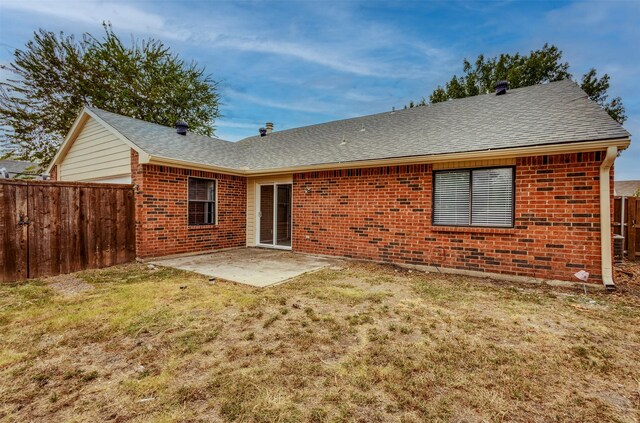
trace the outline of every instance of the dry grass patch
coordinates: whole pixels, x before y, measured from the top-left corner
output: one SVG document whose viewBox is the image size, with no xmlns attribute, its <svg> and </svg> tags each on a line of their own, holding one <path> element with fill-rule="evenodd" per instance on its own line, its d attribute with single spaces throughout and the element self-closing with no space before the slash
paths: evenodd
<svg viewBox="0 0 640 423">
<path fill-rule="evenodd" d="M 300 277 L 288 283 L 263 290 L 222 282 L 210 284 L 206 278 L 187 272 L 130 265 L 75 275 L 83 288 L 68 295 L 46 282 L 32 281 L 0 287 L 0 397 L 0 418 L 4 421 L 252 421 L 256 422 L 399 421 L 451 420 L 456 421 L 638 421 L 640 405 L 640 305 L 637 297 L 545 289 L 463 277 L 403 271 L 389 266 L 351 264 L 342 269 L 327 269 Z"/>
</svg>

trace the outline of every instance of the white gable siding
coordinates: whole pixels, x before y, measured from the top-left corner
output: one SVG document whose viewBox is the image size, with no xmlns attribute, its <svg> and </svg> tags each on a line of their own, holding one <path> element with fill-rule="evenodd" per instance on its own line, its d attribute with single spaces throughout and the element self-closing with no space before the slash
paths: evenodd
<svg viewBox="0 0 640 423">
<path fill-rule="evenodd" d="M 94 119 L 90 118 L 87 122 L 59 165 L 58 178 L 63 181 L 85 181 L 131 183 L 130 147 L 110 132 Z"/>
</svg>

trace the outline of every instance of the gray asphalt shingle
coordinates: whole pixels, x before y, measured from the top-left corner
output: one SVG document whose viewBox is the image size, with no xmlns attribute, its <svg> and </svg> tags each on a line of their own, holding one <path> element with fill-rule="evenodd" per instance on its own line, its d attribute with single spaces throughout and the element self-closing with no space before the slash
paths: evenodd
<svg viewBox="0 0 640 423">
<path fill-rule="evenodd" d="M 191 134 L 186 136 L 177 135 L 174 129 L 152 124 L 94 109 L 96 114 L 149 154 L 217 166 L 242 169 L 267 169 L 379 159 L 477 151 L 629 137 L 629 133 L 586 95 L 575 83 L 569 80 L 511 90 L 501 97 L 490 94 L 449 101 L 422 107 L 387 112 L 275 132 L 264 137 L 256 136 L 244 139 L 235 143 Z"/>
<path fill-rule="evenodd" d="M 633 196 L 636 192 L 640 191 L 640 180 L 628 180 L 624 181 L 614 181 L 614 195 L 619 196 Z"/>
<path fill-rule="evenodd" d="M 35 170 L 38 168 L 37 164 L 32 162 L 15 160 L 9 159 L 0 160 L 0 169 L 4 168 L 9 174 L 11 178 L 24 174 L 35 174 Z"/>
<path fill-rule="evenodd" d="M 177 134 L 175 128 L 168 127 L 120 115 L 95 108 L 88 108 L 94 113 L 130 141 L 152 156 L 168 158 L 209 165 L 214 165 L 236 169 L 243 168 L 245 164 L 244 155 L 240 152 L 245 148 L 237 143 L 200 135 L 190 132 L 185 135 Z"/>
</svg>

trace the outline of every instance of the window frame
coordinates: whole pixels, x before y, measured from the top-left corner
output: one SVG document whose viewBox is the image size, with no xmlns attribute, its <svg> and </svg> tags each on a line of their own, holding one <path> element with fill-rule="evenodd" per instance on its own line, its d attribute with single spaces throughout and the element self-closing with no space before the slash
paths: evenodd
<svg viewBox="0 0 640 423">
<path fill-rule="evenodd" d="M 509 229 L 515 227 L 516 193 L 516 165 L 503 165 L 501 166 L 474 167 L 434 170 L 432 172 L 432 190 L 431 194 L 432 199 L 431 210 L 431 225 L 437 227 L 477 228 Z M 512 202 L 511 225 L 498 226 L 494 225 L 480 225 L 472 223 L 473 217 L 473 171 L 478 170 L 490 170 L 493 169 L 511 169 L 512 175 Z M 469 173 L 469 224 L 439 224 L 435 223 L 436 180 L 436 174 L 439 173 L 465 172 Z"/>
<path fill-rule="evenodd" d="M 219 188 L 218 180 L 213 178 L 208 178 L 189 176 L 187 179 L 187 185 L 186 189 L 187 193 L 187 227 L 193 227 L 214 226 L 218 225 L 218 186 Z M 189 214 L 189 206 L 191 202 L 198 203 L 209 203 L 213 202 L 214 206 L 214 222 L 210 223 L 190 223 Z M 190 200 L 189 184 L 192 179 L 195 180 L 210 181 L 214 182 L 215 196 L 214 200 L 209 201 L 201 200 Z"/>
</svg>

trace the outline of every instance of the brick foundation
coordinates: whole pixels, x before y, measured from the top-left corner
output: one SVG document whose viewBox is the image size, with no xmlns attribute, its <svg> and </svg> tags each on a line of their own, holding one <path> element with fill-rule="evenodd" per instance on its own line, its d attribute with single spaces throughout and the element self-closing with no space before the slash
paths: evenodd
<svg viewBox="0 0 640 423">
<path fill-rule="evenodd" d="M 419 165 L 300 173 L 293 176 L 293 247 L 294 251 L 400 263 L 431 265 L 460 269 L 544 278 L 577 281 L 573 274 L 583 268 L 591 274 L 589 282 L 601 282 L 599 203 L 599 168 L 605 153 L 598 152 L 521 158 L 516 161 L 515 191 L 516 195 L 515 227 L 507 229 L 442 227 L 431 226 L 432 198 L 432 165 Z"/>
<path fill-rule="evenodd" d="M 137 255 L 142 258 L 244 246 L 246 241 L 246 178 L 243 177 L 200 171 L 153 165 L 139 164 L 137 153 L 132 150 L 132 181 L 136 186 L 136 243 Z M 187 225 L 187 180 L 190 176 L 217 180 L 218 196 L 218 225 L 191 226 Z"/>
</svg>

